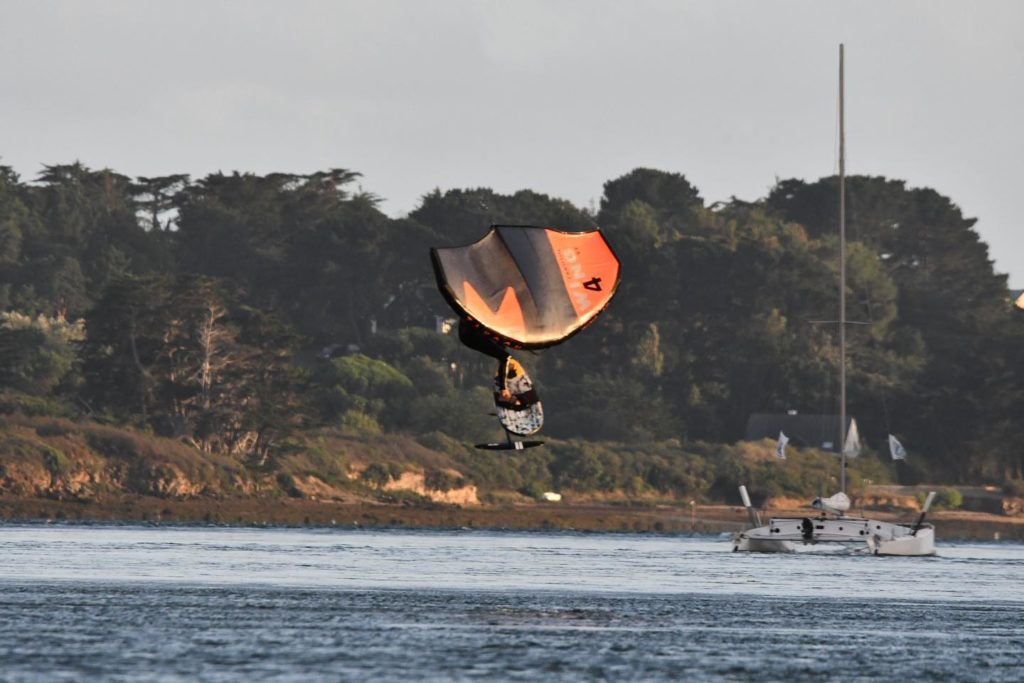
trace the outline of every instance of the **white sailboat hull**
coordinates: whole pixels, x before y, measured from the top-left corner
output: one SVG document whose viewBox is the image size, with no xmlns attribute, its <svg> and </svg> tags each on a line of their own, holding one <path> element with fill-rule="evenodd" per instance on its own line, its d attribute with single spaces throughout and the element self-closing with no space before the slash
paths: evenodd
<svg viewBox="0 0 1024 683">
<path fill-rule="evenodd" d="M 912 526 L 858 517 L 839 516 L 834 518 L 810 517 L 774 518 L 767 525 L 742 531 L 734 537 L 734 551 L 741 552 L 781 553 L 794 552 L 798 545 L 837 544 L 859 546 L 875 555 L 927 556 L 935 554 L 934 531 L 932 525 L 923 525 L 916 529 Z"/>
<path fill-rule="evenodd" d="M 790 541 L 783 541 L 751 535 L 747 532 L 742 532 L 734 537 L 734 552 L 780 553 L 792 553 L 796 551 L 796 545 Z"/>
<path fill-rule="evenodd" d="M 869 548 L 877 555 L 902 556 L 932 556 L 936 554 L 934 528 L 929 525 L 918 529 L 916 535 L 905 535 L 889 539 L 871 539 L 875 541 L 874 547 L 869 541 Z"/>
</svg>

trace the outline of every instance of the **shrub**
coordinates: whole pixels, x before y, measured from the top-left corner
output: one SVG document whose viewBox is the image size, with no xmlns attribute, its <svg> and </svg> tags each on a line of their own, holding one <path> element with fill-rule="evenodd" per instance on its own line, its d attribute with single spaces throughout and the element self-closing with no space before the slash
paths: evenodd
<svg viewBox="0 0 1024 683">
<path fill-rule="evenodd" d="M 383 488 L 392 478 L 388 469 L 385 465 L 376 462 L 371 464 L 361 473 L 360 478 L 362 481 L 377 488 Z"/>
<path fill-rule="evenodd" d="M 57 437 L 66 436 L 70 434 L 74 434 L 77 430 L 73 424 L 69 422 L 57 420 L 53 420 L 38 425 L 35 429 L 36 433 L 40 436 L 47 437 Z"/>
<path fill-rule="evenodd" d="M 64 417 L 69 415 L 68 409 L 58 402 L 47 398 L 31 396 L 14 392 L 2 392 L 0 396 L 0 414 L 7 414 L 20 413 L 29 417 L 41 416 Z"/>
<path fill-rule="evenodd" d="M 1014 497 L 1024 498 L 1024 479 L 1012 479 L 1005 482 L 1002 488 L 1003 491 L 1006 495 Z"/>
<path fill-rule="evenodd" d="M 60 317 L 48 318 L 41 315 L 36 318 L 13 312 L 0 312 L 0 355 L 5 359 L 0 368 L 0 385 L 6 385 L 27 393 L 46 395 L 73 371 L 75 356 L 75 344 L 84 338 L 84 322 L 69 323 Z"/>
<path fill-rule="evenodd" d="M 428 489 L 445 492 L 465 484 L 464 480 L 453 475 L 449 472 L 445 470 L 428 470 L 425 474 L 425 487 Z"/>
<path fill-rule="evenodd" d="M 536 500 L 540 500 L 544 491 L 543 487 L 535 481 L 528 482 L 518 490 L 519 493 L 529 498 Z"/>
<path fill-rule="evenodd" d="M 90 447 L 98 453 L 106 457 L 111 458 L 132 460 L 140 457 L 145 448 L 143 439 L 126 431 L 122 432 L 109 429 L 92 429 L 87 432 L 86 441 Z"/>
<path fill-rule="evenodd" d="M 403 467 L 399 464 L 395 462 L 389 462 L 386 466 L 389 474 L 392 480 L 396 480 L 400 479 L 404 471 Z"/>
<path fill-rule="evenodd" d="M 341 419 L 341 425 L 344 430 L 349 433 L 362 436 L 379 435 L 382 431 L 381 426 L 375 418 L 362 412 L 355 410 L 347 410 L 343 415 Z"/>
<path fill-rule="evenodd" d="M 963 500 L 962 495 L 959 490 L 952 488 L 945 488 L 938 490 L 936 498 L 936 503 L 943 508 L 948 509 L 956 509 L 961 507 Z"/>
<path fill-rule="evenodd" d="M 54 448 L 45 445 L 41 446 L 43 453 L 43 461 L 45 466 L 50 473 L 55 476 L 69 471 L 71 467 L 71 462 L 67 456 L 62 452 Z"/>
<path fill-rule="evenodd" d="M 403 490 L 383 492 L 377 495 L 377 499 L 381 502 L 392 504 L 400 504 L 405 507 L 410 507 L 422 509 L 442 509 L 446 507 L 446 504 L 436 502 L 427 497 L 412 491 Z"/>
<path fill-rule="evenodd" d="M 279 472 L 276 476 L 276 481 L 281 490 L 291 497 L 302 497 L 302 494 L 295 485 L 293 476 L 285 472 Z"/>
<path fill-rule="evenodd" d="M 962 495 L 957 489 L 951 488 L 944 488 L 936 491 L 936 496 L 933 505 L 934 508 L 941 509 L 956 509 L 962 506 Z M 926 492 L 918 492 L 915 496 L 918 502 L 919 506 L 923 506 L 927 496 Z"/>
</svg>

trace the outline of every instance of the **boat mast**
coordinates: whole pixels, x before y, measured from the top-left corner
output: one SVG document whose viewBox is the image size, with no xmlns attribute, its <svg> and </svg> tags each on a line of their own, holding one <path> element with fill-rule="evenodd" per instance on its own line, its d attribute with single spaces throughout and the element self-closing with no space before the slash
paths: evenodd
<svg viewBox="0 0 1024 683">
<path fill-rule="evenodd" d="M 839 271 L 840 275 L 839 290 L 840 385 L 840 410 L 839 445 L 841 456 L 840 491 L 845 493 L 846 485 L 846 385 L 846 306 L 845 297 L 846 275 L 845 234 L 845 148 L 844 81 L 844 45 L 840 43 L 839 50 L 839 224 L 840 234 L 839 257 Z"/>
</svg>

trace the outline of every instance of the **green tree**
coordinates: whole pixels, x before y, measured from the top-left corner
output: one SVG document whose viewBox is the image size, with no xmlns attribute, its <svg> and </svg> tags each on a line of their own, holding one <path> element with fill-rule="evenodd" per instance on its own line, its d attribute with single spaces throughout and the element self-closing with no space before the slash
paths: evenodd
<svg viewBox="0 0 1024 683">
<path fill-rule="evenodd" d="M 82 322 L 70 323 L 60 317 L 50 318 L 41 315 L 34 318 L 14 312 L 2 312 L 0 316 L 0 385 L 22 392 L 39 395 L 48 395 L 73 371 L 75 357 L 75 344 L 84 337 L 84 329 Z"/>
<path fill-rule="evenodd" d="M 32 291 L 37 298 L 30 308 L 25 294 L 20 297 L 23 309 L 76 317 L 85 312 L 109 281 L 127 274 L 144 274 L 169 267 L 169 254 L 162 236 L 149 234 L 138 225 L 130 182 L 126 177 L 109 170 L 94 171 L 77 162 L 69 165 L 46 166 L 37 185 L 22 188 L 21 193 L 37 222 L 22 232 L 21 275 L 19 279 L 23 292 Z"/>
<path fill-rule="evenodd" d="M 221 282 L 200 276 L 182 276 L 175 280 L 126 278 L 112 284 L 88 317 L 82 355 L 86 397 L 91 403 L 124 419 L 133 418 L 164 435 L 182 438 L 203 450 L 253 458 L 265 463 L 271 449 L 301 423 L 306 413 L 302 400 L 304 379 L 291 362 L 297 337 L 271 315 L 241 305 L 230 287 Z"/>
<path fill-rule="evenodd" d="M 133 197 L 138 204 L 145 218 L 148 229 L 157 231 L 170 229 L 172 222 L 171 217 L 161 218 L 176 208 L 178 203 L 178 195 L 189 185 L 189 176 L 185 174 L 174 174 L 174 175 L 154 177 L 137 177 L 135 181 L 130 187 Z"/>
<path fill-rule="evenodd" d="M 356 354 L 332 360 L 328 371 L 321 380 L 325 388 L 324 395 L 325 406 L 329 411 L 329 417 L 336 418 L 350 411 L 356 411 L 370 416 L 379 421 L 386 416 L 392 423 L 402 418 L 402 405 L 411 400 L 414 391 L 412 381 L 400 371 L 385 362 L 373 359 L 361 354 Z"/>
<path fill-rule="evenodd" d="M 86 335 L 81 352 L 84 382 L 83 395 L 87 403 L 99 410 L 109 411 L 124 421 L 134 417 L 148 424 L 156 379 L 151 372 L 163 347 L 163 327 L 159 308 L 168 295 L 166 282 L 153 278 L 124 277 L 111 283 L 86 317 Z"/>
</svg>

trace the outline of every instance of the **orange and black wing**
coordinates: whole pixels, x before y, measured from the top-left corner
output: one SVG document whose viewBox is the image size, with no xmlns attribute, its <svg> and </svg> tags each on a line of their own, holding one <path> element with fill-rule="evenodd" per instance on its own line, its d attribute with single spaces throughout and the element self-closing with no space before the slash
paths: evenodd
<svg viewBox="0 0 1024 683">
<path fill-rule="evenodd" d="M 541 348 L 560 343 L 589 324 L 608 305 L 619 284 L 620 262 L 600 231 L 568 232 L 534 226 L 493 226 L 482 239 L 466 247 L 431 249 L 431 256 L 440 292 L 460 316 L 481 327 L 498 341 L 514 348 Z"/>
</svg>

